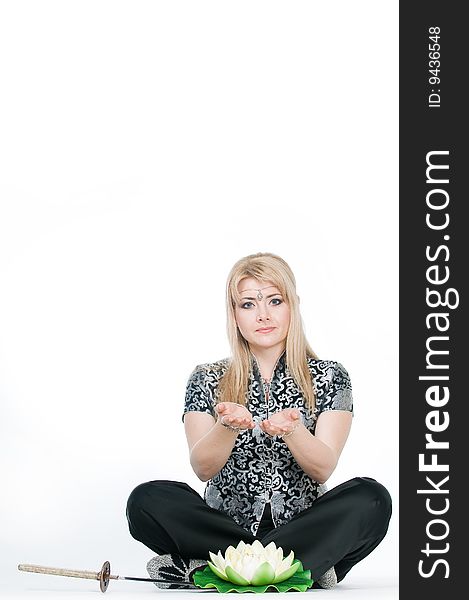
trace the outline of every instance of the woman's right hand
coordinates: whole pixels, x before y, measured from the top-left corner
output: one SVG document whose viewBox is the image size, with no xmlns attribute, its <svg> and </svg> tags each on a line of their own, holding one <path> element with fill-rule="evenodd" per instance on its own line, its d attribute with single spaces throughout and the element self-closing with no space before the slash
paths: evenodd
<svg viewBox="0 0 469 600">
<path fill-rule="evenodd" d="M 216 405 L 215 409 L 218 414 L 218 422 L 238 428 L 243 429 L 253 429 L 255 425 L 251 414 L 247 408 L 239 404 L 231 402 L 223 402 Z"/>
</svg>

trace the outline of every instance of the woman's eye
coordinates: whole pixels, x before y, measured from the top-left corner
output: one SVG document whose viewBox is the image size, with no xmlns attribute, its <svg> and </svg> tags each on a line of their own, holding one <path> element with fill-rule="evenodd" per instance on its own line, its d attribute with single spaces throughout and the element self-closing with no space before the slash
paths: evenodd
<svg viewBox="0 0 469 600">
<path fill-rule="evenodd" d="M 252 302 L 248 301 L 249 302 L 246 302 L 242 304 L 241 303 L 241 308 L 245 309 L 252 308 L 250 307 L 254 306 Z"/>
<path fill-rule="evenodd" d="M 283 300 L 280 298 L 273 298 L 271 301 L 272 304 L 275 305 L 279 305 L 283 303 Z"/>
</svg>

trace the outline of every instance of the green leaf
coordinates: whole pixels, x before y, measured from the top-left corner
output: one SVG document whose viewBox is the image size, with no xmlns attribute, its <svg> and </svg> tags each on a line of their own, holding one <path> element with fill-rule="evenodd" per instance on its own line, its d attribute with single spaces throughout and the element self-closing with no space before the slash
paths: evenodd
<svg viewBox="0 0 469 600">
<path fill-rule="evenodd" d="M 294 590 L 304 592 L 313 585 L 310 570 L 304 570 L 300 561 L 295 560 L 295 563 L 299 563 L 298 570 L 294 575 L 285 581 L 266 585 L 250 586 L 238 585 L 222 580 L 213 573 L 208 566 L 202 571 L 196 571 L 194 574 L 194 584 L 201 588 L 214 588 L 221 593 L 235 592 L 242 593 L 248 592 L 259 593 L 263 593 L 270 589 L 276 590 L 279 592 L 286 592 L 290 590 Z"/>
</svg>

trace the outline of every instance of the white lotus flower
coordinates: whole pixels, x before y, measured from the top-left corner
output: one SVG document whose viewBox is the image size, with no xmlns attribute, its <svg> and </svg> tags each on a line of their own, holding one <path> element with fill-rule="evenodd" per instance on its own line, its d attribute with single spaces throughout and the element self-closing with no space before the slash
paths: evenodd
<svg viewBox="0 0 469 600">
<path fill-rule="evenodd" d="M 229 546 L 225 552 L 224 558 L 220 551 L 216 554 L 209 552 L 211 560 L 208 564 L 211 570 L 222 579 L 238 585 L 265 585 L 282 582 L 291 577 L 300 566 L 300 561 L 293 564 L 294 556 L 293 551 L 284 559 L 282 547 L 277 548 L 273 541 L 265 547 L 256 539 L 252 545 L 240 541 L 236 548 Z"/>
</svg>

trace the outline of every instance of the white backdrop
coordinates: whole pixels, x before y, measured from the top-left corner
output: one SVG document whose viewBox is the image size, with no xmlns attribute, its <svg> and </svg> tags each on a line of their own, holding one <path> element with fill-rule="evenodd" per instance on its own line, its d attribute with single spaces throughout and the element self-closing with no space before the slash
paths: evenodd
<svg viewBox="0 0 469 600">
<path fill-rule="evenodd" d="M 204 486 L 191 471 L 181 417 L 186 380 L 195 365 L 227 356 L 223 287 L 230 267 L 240 256 L 257 251 L 274 251 L 287 260 L 296 274 L 305 328 L 312 347 L 323 358 L 341 361 L 351 374 L 356 414 L 349 440 L 329 486 L 359 474 L 375 477 L 388 487 L 395 503 L 388 537 L 349 577 L 371 574 L 397 579 L 398 479 L 398 215 L 397 2 L 160 1 L 46 1 L 2 1 L 0 17 L 1 93 L 0 270 L 0 363 L 2 492 L 0 496 L 1 580 L 19 589 L 28 585 L 15 566 L 20 562 L 96 569 L 108 558 L 116 573 L 143 576 L 151 551 L 131 538 L 125 518 L 126 499 L 135 485 L 150 479 L 182 479 L 202 493 Z"/>
</svg>

